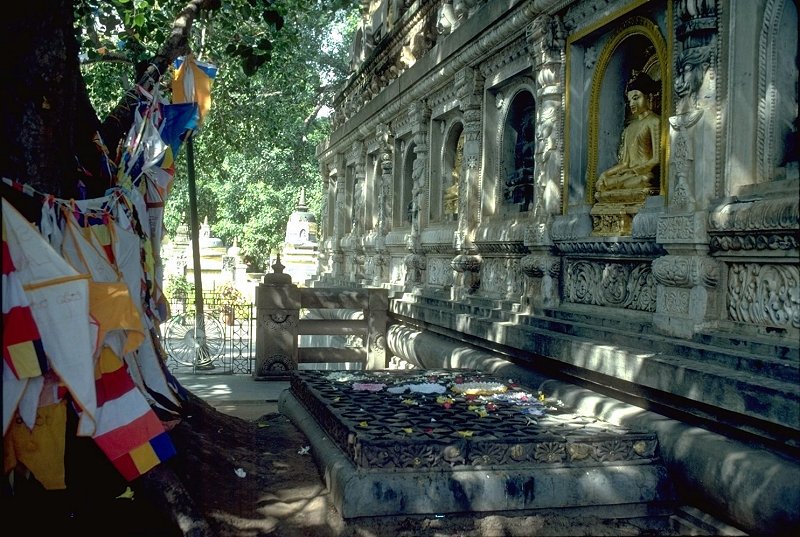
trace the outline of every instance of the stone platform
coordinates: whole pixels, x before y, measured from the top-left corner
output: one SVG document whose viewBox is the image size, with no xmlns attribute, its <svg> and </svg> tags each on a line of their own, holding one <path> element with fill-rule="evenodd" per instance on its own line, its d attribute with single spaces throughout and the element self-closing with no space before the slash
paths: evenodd
<svg viewBox="0 0 800 537">
<path fill-rule="evenodd" d="M 671 509 L 674 494 L 659 456 L 657 439 L 654 433 L 631 431 L 588 416 L 578 415 L 564 405 L 510 379 L 501 379 L 474 370 L 390 370 L 382 371 L 293 371 L 290 388 L 281 395 L 278 407 L 306 434 L 337 509 L 344 518 L 366 516 L 571 508 L 592 508 L 598 516 L 619 517 L 641 516 Z"/>
</svg>

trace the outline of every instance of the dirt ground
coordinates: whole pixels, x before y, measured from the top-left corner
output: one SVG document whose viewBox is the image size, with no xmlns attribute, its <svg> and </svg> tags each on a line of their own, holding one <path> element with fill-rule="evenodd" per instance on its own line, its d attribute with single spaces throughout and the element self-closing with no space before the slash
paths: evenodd
<svg viewBox="0 0 800 537">
<path fill-rule="evenodd" d="M 422 536 L 449 537 L 561 535 L 675 535 L 664 517 L 606 520 L 562 512 L 488 513 L 377 517 L 344 520 L 333 506 L 313 457 L 301 448 L 309 445 L 306 437 L 285 416 L 275 413 L 248 420 L 220 413 L 201 399 L 193 398 L 185 405 L 186 413 L 171 434 L 179 454 L 129 485 L 115 478 L 113 469 L 98 469 L 96 456 L 87 448 L 68 447 L 74 468 L 79 467 L 81 458 L 92 461 L 92 470 L 68 477 L 69 492 L 63 494 L 29 490 L 24 494 L 3 498 L 3 525 L 27 530 L 22 534 L 34 536 L 76 532 L 84 537 L 93 536 L 138 537 L 208 536 L 221 537 L 256 537 L 260 536 L 309 537 L 413 537 Z"/>
</svg>

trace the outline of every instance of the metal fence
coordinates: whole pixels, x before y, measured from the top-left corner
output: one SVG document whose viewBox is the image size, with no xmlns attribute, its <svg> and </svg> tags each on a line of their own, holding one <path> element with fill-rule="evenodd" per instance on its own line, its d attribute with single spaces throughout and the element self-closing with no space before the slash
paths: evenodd
<svg viewBox="0 0 800 537">
<path fill-rule="evenodd" d="M 194 300 L 178 300 L 170 302 L 171 317 L 161 326 L 162 341 L 167 357 L 167 367 L 173 371 L 179 369 L 205 373 L 252 373 L 255 356 L 255 309 L 253 304 L 232 301 L 214 291 L 203 293 L 203 318 L 197 319 Z"/>
</svg>

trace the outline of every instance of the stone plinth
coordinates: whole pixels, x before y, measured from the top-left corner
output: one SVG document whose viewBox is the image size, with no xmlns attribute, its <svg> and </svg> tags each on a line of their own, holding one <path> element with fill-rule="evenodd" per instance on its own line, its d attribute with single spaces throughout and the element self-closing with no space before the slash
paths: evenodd
<svg viewBox="0 0 800 537">
<path fill-rule="evenodd" d="M 674 496 L 659 456 L 657 437 L 651 433 L 634 432 L 575 412 L 521 385 L 472 370 L 386 370 L 382 371 L 297 371 L 292 374 L 291 388 L 281 396 L 280 407 L 309 438 L 335 504 L 344 518 L 385 515 L 520 510 L 547 508 L 624 508 L 629 514 L 666 507 Z"/>
</svg>

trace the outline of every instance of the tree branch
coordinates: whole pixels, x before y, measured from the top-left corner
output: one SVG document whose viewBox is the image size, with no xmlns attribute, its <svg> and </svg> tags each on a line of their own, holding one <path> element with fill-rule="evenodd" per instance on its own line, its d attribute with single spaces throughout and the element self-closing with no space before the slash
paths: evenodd
<svg viewBox="0 0 800 537">
<path fill-rule="evenodd" d="M 143 72 L 138 77 L 137 84 L 150 91 L 168 71 L 171 64 L 179 55 L 189 53 L 189 37 L 194 21 L 202 10 L 210 10 L 217 9 L 221 4 L 221 0 L 190 0 L 182 10 L 174 22 L 170 35 L 159 51 L 149 62 Z M 126 134 L 132 123 L 134 107 L 138 101 L 138 95 L 135 87 L 125 94 L 118 104 L 101 125 L 101 134 L 110 151 L 114 152 L 120 141 Z"/>
</svg>

